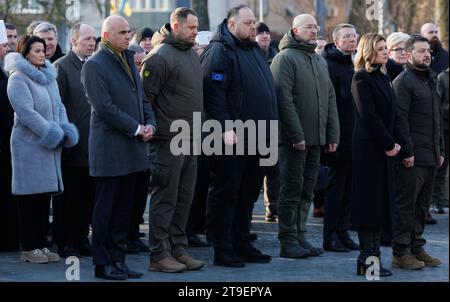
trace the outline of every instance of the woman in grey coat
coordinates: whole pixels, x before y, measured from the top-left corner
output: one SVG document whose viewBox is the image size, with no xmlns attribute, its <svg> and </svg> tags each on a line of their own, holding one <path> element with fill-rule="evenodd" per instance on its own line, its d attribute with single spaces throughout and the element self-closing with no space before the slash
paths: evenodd
<svg viewBox="0 0 450 302">
<path fill-rule="evenodd" d="M 66 111 L 61 101 L 56 80 L 56 71 L 49 61 L 45 60 L 45 41 L 35 36 L 23 36 L 18 43 L 18 53 L 8 54 L 5 59 L 5 70 L 10 73 L 7 91 L 8 96 L 15 113 L 14 122 L 11 137 L 12 179 L 12 193 L 17 196 L 19 211 L 19 225 L 22 250 L 21 260 L 33 263 L 59 262 L 59 256 L 45 248 L 46 224 L 48 217 L 50 199 L 52 194 L 63 192 L 63 184 L 61 174 L 61 150 L 63 146 L 68 147 L 74 146 L 78 141 L 78 133 L 76 127 L 68 122 Z"/>
</svg>

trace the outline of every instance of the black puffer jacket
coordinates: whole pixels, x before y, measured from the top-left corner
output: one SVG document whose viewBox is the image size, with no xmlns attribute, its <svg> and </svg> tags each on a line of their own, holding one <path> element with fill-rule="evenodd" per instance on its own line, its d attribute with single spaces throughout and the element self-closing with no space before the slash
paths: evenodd
<svg viewBox="0 0 450 302">
<path fill-rule="evenodd" d="M 439 162 L 439 155 L 444 156 L 443 132 L 441 114 L 441 100 L 437 92 L 437 76 L 431 69 L 419 70 L 408 63 L 407 64 L 405 71 L 397 77 L 393 84 L 397 99 L 397 124 L 396 128 L 401 146 L 400 160 L 414 155 L 415 165 L 420 166 L 437 166 Z"/>
<path fill-rule="evenodd" d="M 237 39 L 228 31 L 226 19 L 220 26 L 209 44 L 201 56 L 204 78 L 204 97 L 205 111 L 208 117 L 219 121 L 224 129 L 229 130 L 225 128 L 225 120 L 240 120 L 244 121 L 251 120 L 263 120 L 268 121 L 277 119 L 277 108 L 276 93 L 271 71 L 256 42 L 250 41 L 241 41 Z"/>
<path fill-rule="evenodd" d="M 341 157 L 341 156 L 347 160 L 351 160 L 352 136 L 355 118 L 354 119 L 353 99 L 351 91 L 351 85 L 354 73 L 355 73 L 351 55 L 346 55 L 341 51 L 332 43 L 325 45 L 325 47 L 322 54 L 327 61 L 330 77 L 334 87 L 336 98 L 336 103 L 338 112 L 340 129 L 340 144 L 338 150 L 338 156 Z"/>
<path fill-rule="evenodd" d="M 447 50 L 443 49 L 442 45 L 438 40 L 432 50 L 432 56 L 431 69 L 437 74 L 439 74 L 447 68 L 449 67 L 449 53 Z"/>
</svg>

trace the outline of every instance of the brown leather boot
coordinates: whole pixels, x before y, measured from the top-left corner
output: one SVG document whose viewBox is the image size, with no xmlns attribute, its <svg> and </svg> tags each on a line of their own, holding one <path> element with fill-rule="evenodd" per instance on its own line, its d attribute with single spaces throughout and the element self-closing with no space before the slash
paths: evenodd
<svg viewBox="0 0 450 302">
<path fill-rule="evenodd" d="M 410 270 L 417 270 L 421 269 L 426 266 L 424 262 L 417 259 L 414 255 L 410 254 L 406 254 L 398 257 L 394 256 L 393 255 L 392 266 L 394 268 L 400 268 Z"/>
<path fill-rule="evenodd" d="M 177 260 L 172 257 L 168 257 L 156 262 L 151 262 L 149 269 L 151 271 L 158 271 L 170 273 L 174 273 L 181 272 L 187 269 L 186 265 L 177 261 Z"/>
<path fill-rule="evenodd" d="M 183 264 L 187 267 L 187 270 L 197 270 L 203 267 L 204 265 L 204 261 L 198 260 L 195 259 L 188 255 L 183 255 L 181 256 L 176 258 L 177 261 Z"/>
<path fill-rule="evenodd" d="M 435 267 L 439 266 L 442 262 L 439 259 L 435 258 L 434 258 L 424 251 L 414 255 L 416 259 L 425 263 L 425 266 L 430 267 Z"/>
</svg>

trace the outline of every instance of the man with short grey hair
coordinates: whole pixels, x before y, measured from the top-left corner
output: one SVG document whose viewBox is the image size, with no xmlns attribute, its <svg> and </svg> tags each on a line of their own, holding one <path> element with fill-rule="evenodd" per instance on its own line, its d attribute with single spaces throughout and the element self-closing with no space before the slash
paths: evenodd
<svg viewBox="0 0 450 302">
<path fill-rule="evenodd" d="M 81 82 L 81 70 L 84 63 L 94 52 L 96 34 L 93 27 L 84 23 L 76 23 L 71 30 L 71 40 L 72 48 L 67 55 L 59 59 L 54 63 L 57 69 L 57 81 L 62 101 L 67 109 L 69 121 L 75 124 L 80 134 L 80 141 L 72 150 L 64 149 L 62 155 L 62 170 L 65 186 L 64 193 L 55 197 L 53 202 L 54 214 L 53 218 L 54 232 L 53 242 L 58 243 L 58 253 L 61 257 L 76 256 L 91 256 L 91 248 L 88 238 L 93 202 L 94 187 L 93 180 L 89 175 L 88 154 L 88 145 L 90 114 L 91 107 L 87 101 Z"/>
<path fill-rule="evenodd" d="M 46 59 L 50 60 L 53 63 L 64 55 L 61 50 L 60 46 L 58 44 L 58 39 L 57 30 L 56 26 L 48 22 L 42 22 L 35 27 L 33 31 L 33 35 L 37 36 L 44 40 L 46 44 L 46 49 L 45 53 Z"/>
<path fill-rule="evenodd" d="M 323 247 L 326 251 L 339 252 L 346 252 L 349 250 L 358 250 L 359 246 L 352 240 L 348 233 L 350 224 L 352 173 L 352 135 L 354 123 L 354 119 L 353 100 L 351 92 L 351 84 L 354 73 L 353 56 L 357 48 L 358 35 L 354 26 L 346 23 L 341 23 L 332 31 L 333 43 L 327 44 L 324 49 L 323 55 L 327 62 L 329 74 L 335 90 L 340 129 L 340 143 L 339 147 L 335 153 L 330 153 L 325 155 L 328 159 L 329 170 L 328 175 L 329 179 L 329 183 L 326 194 L 323 236 Z"/>
<path fill-rule="evenodd" d="M 324 252 L 321 248 L 312 246 L 306 239 L 306 222 L 310 206 L 313 199 L 313 191 L 319 173 L 321 147 L 326 145 L 327 152 L 335 152 L 339 141 L 339 121 L 336 106 L 336 100 L 333 85 L 330 79 L 325 59 L 315 52 L 317 35 L 320 29 L 314 17 L 307 14 L 301 14 L 294 18 L 293 26 L 285 35 L 280 42 L 280 53 L 274 58 L 271 67 L 277 93 L 280 128 L 279 162 L 280 174 L 280 189 L 278 210 L 279 230 L 279 238 L 281 245 L 280 256 L 290 258 L 302 258 L 310 256 L 318 256 Z"/>
</svg>

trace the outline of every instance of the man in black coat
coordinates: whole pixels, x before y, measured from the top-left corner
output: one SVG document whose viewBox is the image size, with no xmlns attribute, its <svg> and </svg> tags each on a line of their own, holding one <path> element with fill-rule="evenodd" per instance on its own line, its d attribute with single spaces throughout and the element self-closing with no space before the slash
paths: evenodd
<svg viewBox="0 0 450 302">
<path fill-rule="evenodd" d="M 423 237 L 425 222 L 425 215 L 429 209 L 436 168 L 441 166 L 444 160 L 444 150 L 441 111 L 441 102 L 436 87 L 436 74 L 430 69 L 431 59 L 430 47 L 426 38 L 419 36 L 412 36 L 406 43 L 405 47 L 408 59 L 406 70 L 397 77 L 393 83 L 397 98 L 398 105 L 397 110 L 398 118 L 396 126 L 402 148 L 400 155 L 401 162 L 396 167 L 396 197 L 393 207 L 393 266 L 405 269 L 420 269 L 426 266 L 436 267 L 442 263 L 439 259 L 431 257 L 424 249 L 426 241 Z"/>
<path fill-rule="evenodd" d="M 133 60 L 133 52 L 127 50 L 131 38 L 129 23 L 121 16 L 110 16 L 102 24 L 102 41 L 99 50 L 83 65 L 81 78 L 91 109 L 89 144 L 89 171 L 91 176 L 95 177 L 95 186 L 94 209 L 92 221 L 92 251 L 96 277 L 105 279 L 118 280 L 142 277 L 142 273 L 132 271 L 125 262 L 126 245 L 134 203 L 134 195 L 138 173 L 149 168 L 146 143 L 151 139 L 156 128 L 154 114 L 149 103 L 144 97 L 143 88 Z"/>
<path fill-rule="evenodd" d="M 85 61 L 94 53 L 96 34 L 94 28 L 87 24 L 77 23 L 71 28 L 71 36 L 72 50 L 65 56 L 59 59 L 54 63 L 57 69 L 57 81 L 62 101 L 66 108 L 69 121 L 76 125 L 80 135 L 79 143 L 73 148 L 62 150 L 62 170 L 65 188 L 64 193 L 55 197 L 53 203 L 53 240 L 58 246 L 58 254 L 63 257 L 74 256 L 91 256 L 91 250 L 88 238 L 92 212 L 94 188 L 93 179 L 89 176 L 88 155 L 88 145 L 90 114 L 91 107 L 87 101 L 81 82 L 81 70 Z"/>
<path fill-rule="evenodd" d="M 267 123 L 277 118 L 276 95 L 273 79 L 268 66 L 255 41 L 256 31 L 256 21 L 253 11 L 246 6 L 242 5 L 230 10 L 227 17 L 218 28 L 218 31 L 202 55 L 201 59 L 204 75 L 204 95 L 205 111 L 208 118 L 215 119 L 222 125 L 223 139 L 228 148 L 238 142 L 236 132 L 225 121 L 263 121 Z M 250 155 L 247 151 L 244 155 L 227 155 L 215 156 L 213 164 L 213 186 L 208 196 L 207 221 L 208 236 L 212 241 L 215 253 L 214 258 L 214 265 L 233 267 L 244 267 L 246 262 L 265 263 L 271 262 L 271 256 L 263 254 L 250 244 L 250 223 L 254 201 L 258 199 L 265 170 L 260 165 L 258 155 Z"/>
<path fill-rule="evenodd" d="M 436 213 L 441 214 L 445 214 L 444 207 L 449 207 L 449 187 L 448 178 L 449 156 L 449 67 L 438 76 L 438 83 L 437 88 L 439 93 L 441 97 L 443 124 L 445 148 L 445 159 L 442 167 L 438 168 L 436 175 L 432 199 L 436 206 Z"/>
<path fill-rule="evenodd" d="M 8 75 L 3 71 L 2 64 L 3 60 L 9 50 L 8 42 L 0 44 L 0 251 L 18 250 L 20 246 L 19 241 L 18 218 L 18 213 L 17 202 L 15 201 L 11 192 L 11 186 L 12 172 L 10 146 L 10 138 L 13 125 L 14 113 L 8 98 L 7 91 Z"/>
<path fill-rule="evenodd" d="M 324 222 L 323 246 L 324 250 L 336 252 L 347 252 L 349 249 L 354 250 L 358 250 L 359 246 L 352 240 L 348 233 L 350 225 L 352 164 L 351 160 L 352 136 L 354 121 L 353 100 L 351 92 L 351 85 L 354 72 L 352 57 L 357 47 L 357 41 L 358 37 L 354 25 L 342 23 L 338 25 L 333 31 L 333 38 L 334 42 L 325 46 L 323 54 L 327 61 L 329 73 L 335 90 L 340 129 L 340 144 L 336 153 L 332 153 L 327 156 L 331 156 L 329 175 L 330 182 L 326 192 L 326 196 Z"/>
<path fill-rule="evenodd" d="M 436 74 L 440 74 L 444 70 L 449 67 L 449 55 L 448 51 L 443 48 L 441 43 L 438 37 L 438 29 L 436 25 L 432 23 L 427 23 L 422 25 L 421 30 L 421 35 L 427 39 L 430 44 L 431 50 L 431 63 L 430 67 Z"/>
</svg>

